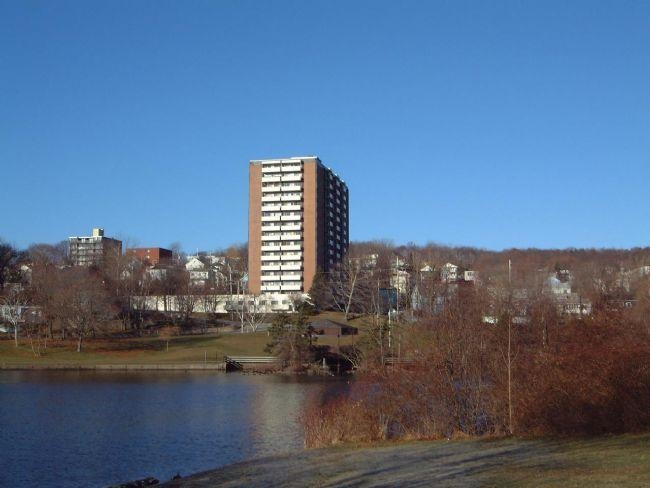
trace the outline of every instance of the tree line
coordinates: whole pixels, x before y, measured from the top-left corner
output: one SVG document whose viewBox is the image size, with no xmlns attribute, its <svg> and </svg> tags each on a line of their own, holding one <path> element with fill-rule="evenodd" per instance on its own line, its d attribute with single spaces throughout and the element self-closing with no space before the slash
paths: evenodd
<svg viewBox="0 0 650 488">
<path fill-rule="evenodd" d="M 36 244 L 24 250 L 20 250 L 0 240 L 0 305 L 2 309 L 2 318 L 12 326 L 16 347 L 21 337 L 28 341 L 35 355 L 40 355 L 52 339 L 76 339 L 77 350 L 81 352 L 85 340 L 100 333 L 119 331 L 139 335 L 151 323 L 169 323 L 170 319 L 182 328 L 194 325 L 193 312 L 197 302 L 204 297 L 203 309 L 209 312 L 213 308 L 207 299 L 215 293 L 227 293 L 231 291 L 229 284 L 223 282 L 217 287 L 210 284 L 194 286 L 184 265 L 184 259 L 177 252 L 174 259 L 163 266 L 163 272 L 156 274 L 147 272 L 151 267 L 136 259 L 122 254 L 107 254 L 102 261 L 93 266 L 83 267 L 73 266 L 69 259 L 66 241 L 56 245 Z M 136 302 L 149 295 L 177 296 L 178 310 L 159 318 L 148 316 Z M 240 276 L 245 273 L 245 247 L 234 246 L 222 252 L 242 267 L 231 271 L 231 275 Z M 205 325 L 207 317 L 200 324 Z"/>
</svg>

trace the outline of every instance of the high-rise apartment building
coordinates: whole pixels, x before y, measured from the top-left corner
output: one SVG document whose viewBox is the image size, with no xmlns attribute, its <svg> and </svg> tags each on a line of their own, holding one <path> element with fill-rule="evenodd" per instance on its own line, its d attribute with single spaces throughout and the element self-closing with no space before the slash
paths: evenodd
<svg viewBox="0 0 650 488">
<path fill-rule="evenodd" d="M 104 230 L 100 228 L 93 228 L 92 236 L 82 237 L 69 237 L 69 255 L 73 264 L 77 266 L 83 266 L 100 265 L 106 262 L 107 258 L 111 258 L 120 257 L 122 250 L 122 241 L 104 236 Z"/>
<path fill-rule="evenodd" d="M 311 287 L 315 273 L 319 270 L 328 271 L 345 256 L 349 243 L 349 195 L 347 185 L 330 169 L 324 166 L 317 156 L 250 161 L 249 230 L 249 292 L 255 294 L 308 292 Z"/>
</svg>

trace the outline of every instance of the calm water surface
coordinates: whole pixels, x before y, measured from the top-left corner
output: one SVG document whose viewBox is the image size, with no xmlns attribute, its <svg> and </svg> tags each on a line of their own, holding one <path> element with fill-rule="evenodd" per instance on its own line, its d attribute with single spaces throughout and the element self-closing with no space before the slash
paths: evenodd
<svg viewBox="0 0 650 488">
<path fill-rule="evenodd" d="M 165 481 L 178 472 L 185 475 L 258 456 L 280 453 L 303 447 L 303 435 L 297 421 L 305 400 L 312 395 L 323 395 L 342 388 L 341 382 L 283 377 L 270 375 L 256 376 L 238 374 L 137 372 L 112 373 L 98 372 L 36 372 L 0 371 L 0 487 L 99 487 L 149 476 Z"/>
</svg>

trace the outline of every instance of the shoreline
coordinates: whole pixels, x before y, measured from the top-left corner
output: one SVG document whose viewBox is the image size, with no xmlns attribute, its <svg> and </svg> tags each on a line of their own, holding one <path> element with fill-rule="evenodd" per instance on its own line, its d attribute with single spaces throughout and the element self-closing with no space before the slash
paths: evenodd
<svg viewBox="0 0 650 488">
<path fill-rule="evenodd" d="M 60 363 L 40 364 L 34 363 L 0 362 L 0 371 L 102 371 L 113 372 L 124 371 L 128 372 L 147 371 L 168 371 L 201 372 L 207 371 L 223 373 L 258 374 L 271 374 L 285 376 L 307 376 L 336 377 L 332 374 L 321 372 L 290 372 L 272 367 L 266 367 L 262 364 L 244 364 L 242 368 L 237 370 L 231 370 L 226 362 L 198 363 Z"/>
<path fill-rule="evenodd" d="M 32 363 L 2 362 L 0 365 L 0 370 L 11 371 L 27 371 L 32 370 L 36 371 L 55 370 L 66 371 L 64 370 L 75 371 L 87 370 L 92 371 L 98 370 L 105 371 L 215 371 L 226 372 L 226 362 L 198 363 L 94 363 L 90 364 L 80 363 L 58 363 L 42 364 Z"/>
</svg>

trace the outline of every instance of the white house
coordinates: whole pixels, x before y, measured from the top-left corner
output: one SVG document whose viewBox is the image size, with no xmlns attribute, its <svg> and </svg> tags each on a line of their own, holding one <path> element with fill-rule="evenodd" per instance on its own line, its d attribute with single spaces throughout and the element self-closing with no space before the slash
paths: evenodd
<svg viewBox="0 0 650 488">
<path fill-rule="evenodd" d="M 554 275 L 551 275 L 546 281 L 546 286 L 553 294 L 558 295 L 571 294 L 571 286 L 569 282 L 564 282 L 562 281 Z"/>
<path fill-rule="evenodd" d="M 441 267 L 441 271 L 440 275 L 441 277 L 441 281 L 446 282 L 452 282 L 458 280 L 458 273 L 459 267 L 451 263 L 447 263 Z"/>
</svg>

